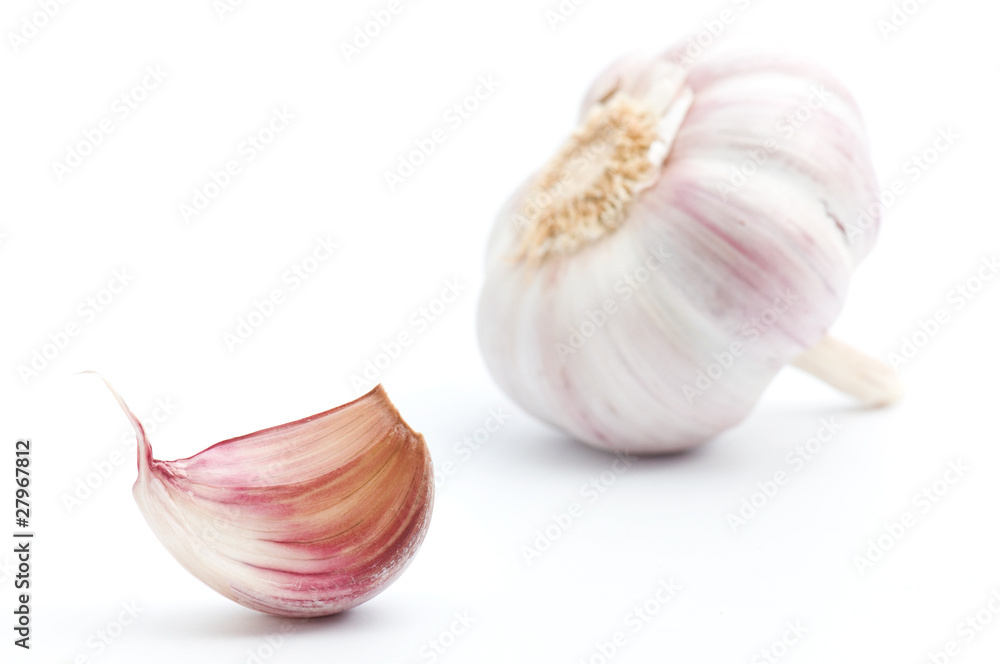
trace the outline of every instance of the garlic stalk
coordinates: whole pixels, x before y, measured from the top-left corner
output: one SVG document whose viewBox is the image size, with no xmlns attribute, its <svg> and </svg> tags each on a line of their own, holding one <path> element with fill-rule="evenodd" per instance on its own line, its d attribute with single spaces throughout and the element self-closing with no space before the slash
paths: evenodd
<svg viewBox="0 0 1000 664">
<path fill-rule="evenodd" d="M 141 423 L 108 384 L 134 428 L 138 441 L 138 479 L 132 491 L 142 514 L 163 545 L 190 572 L 225 597 L 252 609 L 281 616 L 312 617 L 338 613 L 368 600 L 391 584 L 409 563 L 424 538 L 429 523 L 433 499 L 433 475 L 429 452 L 423 439 L 404 422 L 380 386 L 355 401 L 314 416 L 218 443 L 187 459 L 164 461 L 155 459 Z"/>
<path fill-rule="evenodd" d="M 871 405 L 890 404 L 901 393 L 894 370 L 825 335 L 843 305 L 851 273 L 873 245 L 878 219 L 863 233 L 850 233 L 844 224 L 877 198 L 877 186 L 860 115 L 848 92 L 824 71 L 791 59 L 757 56 L 705 58 L 687 66 L 675 48 L 658 57 L 631 56 L 616 63 L 597 79 L 584 101 L 580 126 L 550 163 L 530 178 L 503 208 L 491 237 L 478 315 L 478 334 L 486 364 L 502 389 L 524 409 L 595 447 L 632 453 L 661 453 L 687 449 L 742 421 L 778 370 L 790 362 Z"/>
</svg>

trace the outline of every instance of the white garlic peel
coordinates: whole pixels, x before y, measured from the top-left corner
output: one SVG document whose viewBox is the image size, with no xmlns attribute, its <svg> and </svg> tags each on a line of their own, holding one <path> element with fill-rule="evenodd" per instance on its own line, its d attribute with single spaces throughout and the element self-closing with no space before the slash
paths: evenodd
<svg viewBox="0 0 1000 664">
<path fill-rule="evenodd" d="M 873 245 L 878 219 L 867 232 L 850 239 L 844 225 L 878 195 L 860 112 L 847 92 L 824 71 L 789 59 L 761 56 L 705 58 L 684 69 L 671 50 L 659 57 L 630 56 L 600 75 L 583 103 L 581 126 L 555 158 L 514 195 L 499 216 L 489 243 L 485 279 L 478 310 L 478 335 L 486 364 L 502 389 L 523 408 L 593 447 L 639 454 L 674 452 L 694 446 L 743 420 L 776 373 L 790 362 L 871 405 L 890 404 L 901 392 L 894 370 L 825 335 L 841 309 L 852 272 Z M 807 120 L 790 131 L 781 122 L 811 95 L 822 100 Z M 735 168 L 753 157 L 756 168 L 735 187 L 731 178 Z"/>
<path fill-rule="evenodd" d="M 425 440 L 406 425 L 380 386 L 355 401 L 314 416 L 218 443 L 185 460 L 157 461 L 140 422 L 108 384 L 137 434 L 139 476 L 132 491 L 142 514 L 160 541 L 188 571 L 224 596 L 251 609 L 288 617 L 313 617 L 333 614 L 363 603 L 390 585 L 406 568 L 427 533 L 433 502 L 433 471 Z"/>
</svg>

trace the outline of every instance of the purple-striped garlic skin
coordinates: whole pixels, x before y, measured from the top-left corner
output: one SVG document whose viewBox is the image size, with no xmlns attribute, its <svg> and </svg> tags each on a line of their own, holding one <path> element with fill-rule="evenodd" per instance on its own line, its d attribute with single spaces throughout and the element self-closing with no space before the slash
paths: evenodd
<svg viewBox="0 0 1000 664">
<path fill-rule="evenodd" d="M 134 426 L 139 443 L 138 457 L 139 477 L 132 490 L 143 516 L 162 543 L 187 570 L 221 594 L 246 607 L 271 614 L 292 617 L 315 617 L 338 613 L 367 601 L 390 585 L 405 569 L 423 540 L 429 524 L 433 500 L 433 475 L 430 454 L 422 436 L 410 430 L 380 386 L 353 402 L 307 418 L 218 443 L 189 458 L 175 461 L 156 460 L 141 424 L 118 395 L 114 394 Z"/>
<path fill-rule="evenodd" d="M 478 311 L 478 333 L 485 362 L 501 388 L 525 410 L 594 447 L 637 454 L 670 453 L 693 447 L 743 420 L 777 372 L 820 341 L 840 312 L 852 272 L 874 243 L 878 220 L 851 239 L 849 225 L 877 197 L 877 186 L 860 113 L 847 91 L 825 71 L 790 59 L 764 56 L 709 57 L 681 67 L 674 50 L 655 58 L 628 57 L 600 75 L 582 105 L 584 121 L 621 100 L 654 106 L 665 97 L 687 109 L 680 126 L 662 137 L 668 156 L 617 219 L 607 213 L 608 229 L 574 241 L 569 252 L 543 247 L 533 255 L 524 253 L 525 227 L 538 231 L 544 217 L 551 248 L 574 222 L 550 212 L 562 196 L 577 195 L 577 203 L 599 203 L 602 192 L 586 186 L 600 145 L 578 150 L 578 166 L 562 171 L 564 161 L 537 172 L 503 208 L 488 245 L 486 275 Z M 619 126 L 610 121 L 609 139 L 613 144 Z"/>
</svg>

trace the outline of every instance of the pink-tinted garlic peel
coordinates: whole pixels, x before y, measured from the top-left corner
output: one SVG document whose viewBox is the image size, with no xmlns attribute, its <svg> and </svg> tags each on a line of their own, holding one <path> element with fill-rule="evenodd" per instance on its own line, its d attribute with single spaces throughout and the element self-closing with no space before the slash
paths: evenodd
<svg viewBox="0 0 1000 664">
<path fill-rule="evenodd" d="M 879 191 L 861 113 L 846 88 L 824 70 L 791 57 L 735 52 L 688 59 L 682 43 L 658 55 L 626 56 L 597 77 L 581 107 L 581 121 L 552 160 L 530 176 L 501 210 L 488 246 L 477 328 L 484 361 L 501 389 L 524 410 L 596 448 L 634 454 L 672 453 L 699 445 L 744 420 L 780 369 L 791 363 L 871 406 L 890 405 L 902 392 L 897 374 L 889 366 L 827 336 L 845 301 L 852 273 L 873 247 L 879 226 L 878 215 L 863 229 L 847 226 L 860 210 L 870 209 Z M 810 111 L 808 120 L 786 124 L 802 107 Z"/>
<path fill-rule="evenodd" d="M 307 418 L 220 442 L 189 458 L 172 461 L 156 460 L 141 423 L 108 383 L 137 435 L 139 477 L 132 490 L 141 511 L 157 537 L 186 569 L 221 594 L 246 607 L 281 616 L 316 617 L 340 612 L 365 602 L 391 584 L 408 565 L 427 532 L 433 503 L 433 475 L 430 455 L 422 436 L 409 429 L 380 386 L 353 402 Z"/>
</svg>

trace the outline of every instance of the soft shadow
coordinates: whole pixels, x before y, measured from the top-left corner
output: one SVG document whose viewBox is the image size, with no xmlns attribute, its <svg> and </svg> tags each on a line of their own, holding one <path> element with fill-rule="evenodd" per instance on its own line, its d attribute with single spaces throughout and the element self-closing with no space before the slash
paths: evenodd
<svg viewBox="0 0 1000 664">
<path fill-rule="evenodd" d="M 799 442 L 826 418 L 850 418 L 853 423 L 861 423 L 879 417 L 885 410 L 846 402 L 833 404 L 799 404 L 759 405 L 742 422 L 701 444 L 686 450 L 654 454 L 628 454 L 634 470 L 645 469 L 699 467 L 708 466 L 720 470 L 742 468 L 746 455 L 755 456 Z M 589 471 L 604 468 L 615 459 L 615 453 L 590 446 L 577 440 L 561 431 L 534 420 L 527 413 L 519 412 L 529 423 L 504 443 L 505 452 L 515 464 L 562 469 L 573 468 Z"/>
<path fill-rule="evenodd" d="M 384 624 L 380 611 L 367 605 L 329 616 L 304 619 L 275 616 L 258 612 L 234 604 L 227 607 L 219 606 L 185 609 L 176 606 L 166 607 L 157 611 L 156 631 L 162 632 L 165 637 L 173 638 L 178 634 L 193 637 L 227 639 L 237 637 L 263 637 L 277 633 L 293 632 L 297 634 L 306 634 L 321 632 L 355 631 Z"/>
<path fill-rule="evenodd" d="M 510 454 L 522 457 L 526 463 L 538 466 L 550 466 L 564 469 L 575 466 L 586 469 L 603 468 L 616 459 L 617 453 L 610 451 L 596 448 L 586 444 L 560 431 L 540 425 L 531 427 L 530 432 L 519 438 L 516 450 L 510 450 Z M 682 465 L 699 462 L 706 454 L 705 448 L 713 443 L 710 441 L 704 445 L 686 450 L 657 454 L 626 454 L 630 462 L 645 466 L 668 465 Z"/>
</svg>

